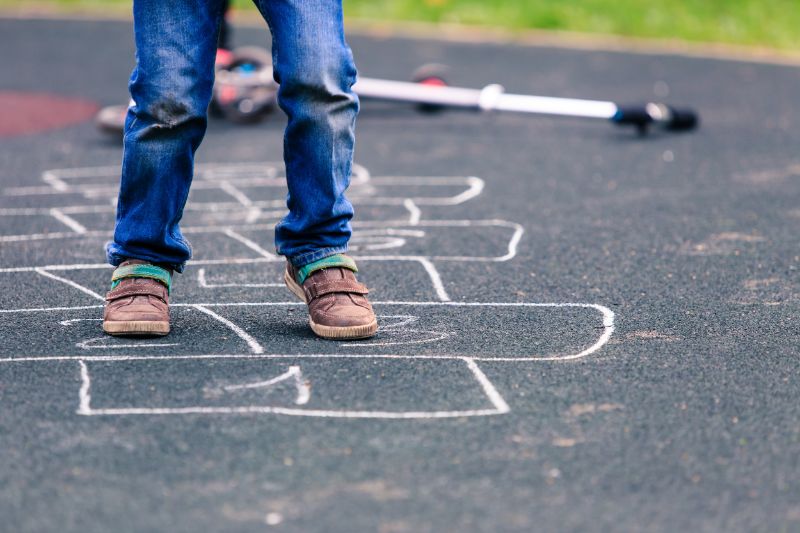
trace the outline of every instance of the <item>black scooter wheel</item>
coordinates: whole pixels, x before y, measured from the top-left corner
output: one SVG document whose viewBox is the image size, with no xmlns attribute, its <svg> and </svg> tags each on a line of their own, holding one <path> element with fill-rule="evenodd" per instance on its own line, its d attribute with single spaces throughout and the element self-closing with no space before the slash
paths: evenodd
<svg viewBox="0 0 800 533">
<path fill-rule="evenodd" d="M 412 73 L 411 81 L 418 84 L 439 87 L 446 87 L 450 85 L 445 77 L 448 70 L 446 66 L 438 64 L 427 64 L 420 67 Z M 432 104 L 419 104 L 415 107 L 422 113 L 435 113 L 443 111 L 445 107 L 440 105 Z"/>
</svg>

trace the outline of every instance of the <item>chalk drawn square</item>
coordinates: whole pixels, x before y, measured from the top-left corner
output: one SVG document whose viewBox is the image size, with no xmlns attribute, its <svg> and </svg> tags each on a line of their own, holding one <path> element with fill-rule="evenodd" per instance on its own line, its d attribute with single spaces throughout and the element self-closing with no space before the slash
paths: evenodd
<svg viewBox="0 0 800 533">
<path fill-rule="evenodd" d="M 174 358 L 103 361 L 80 361 L 81 381 L 79 414 L 88 416 L 109 415 L 272 414 L 295 416 L 346 418 L 440 418 L 502 414 L 508 410 L 508 406 L 477 365 L 471 360 L 432 361 L 348 359 L 328 360 L 297 358 L 275 359 L 231 357 L 215 359 Z"/>
</svg>

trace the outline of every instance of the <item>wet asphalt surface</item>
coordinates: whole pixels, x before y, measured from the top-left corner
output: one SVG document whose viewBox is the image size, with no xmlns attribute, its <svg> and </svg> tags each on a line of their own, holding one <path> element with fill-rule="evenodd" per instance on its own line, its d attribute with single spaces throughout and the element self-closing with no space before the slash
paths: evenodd
<svg viewBox="0 0 800 533">
<path fill-rule="evenodd" d="M 404 80 L 420 63 L 447 63 L 451 84 L 477 87 L 500 81 L 511 92 L 635 102 L 657 98 L 701 110 L 703 127 L 694 134 L 637 136 L 601 122 L 458 112 L 424 115 L 405 105 L 365 102 L 358 122 L 355 250 L 384 328 L 373 341 L 344 344 L 316 340 L 307 328 L 303 309 L 280 284 L 281 263 L 270 259 L 273 224 L 281 209 L 281 115 L 249 128 L 213 120 L 197 159 L 202 166 L 184 223 L 197 259 L 175 283 L 172 335 L 161 339 L 129 341 L 103 337 L 98 319 L 109 272 L 104 266 L 103 244 L 110 236 L 120 145 L 87 122 L 37 134 L 0 139 L 0 528 L 4 531 L 723 531 L 800 531 L 800 395 L 798 349 L 800 183 L 799 70 L 785 66 L 681 57 L 352 36 L 351 43 L 362 75 Z M 0 91 L 44 92 L 109 104 L 122 103 L 133 54 L 130 24 L 120 22 L 4 20 L 0 20 L 0 42 L 13 46 L 0 75 Z M 265 31 L 239 28 L 237 44 L 267 44 Z"/>
</svg>

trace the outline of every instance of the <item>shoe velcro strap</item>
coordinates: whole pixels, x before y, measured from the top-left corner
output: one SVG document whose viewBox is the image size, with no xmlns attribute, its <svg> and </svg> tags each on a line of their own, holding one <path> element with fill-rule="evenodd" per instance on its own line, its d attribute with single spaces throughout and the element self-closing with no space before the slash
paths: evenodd
<svg viewBox="0 0 800 533">
<path fill-rule="evenodd" d="M 353 272 L 358 272 L 357 265 L 353 259 L 343 254 L 336 254 L 313 262 L 298 269 L 296 276 L 296 280 L 299 285 L 303 285 L 304 281 L 313 273 L 319 270 L 330 268 L 344 268 Z"/>
<path fill-rule="evenodd" d="M 313 284 L 309 284 L 306 288 L 304 285 L 304 291 L 309 302 L 321 296 L 333 293 L 346 293 L 367 295 L 369 292 L 366 286 L 354 280 L 340 279 Z"/>
<path fill-rule="evenodd" d="M 166 303 L 168 292 L 166 287 L 159 283 L 139 283 L 135 284 L 129 284 L 112 289 L 106 296 L 106 301 L 111 301 L 126 297 L 137 296 L 153 296 L 158 298 Z"/>
<path fill-rule="evenodd" d="M 153 279 L 163 284 L 167 289 L 168 295 L 171 290 L 171 273 L 167 270 L 158 266 L 150 264 L 132 264 L 117 267 L 112 276 L 112 290 L 117 287 L 122 279 L 131 278 L 146 278 Z"/>
</svg>

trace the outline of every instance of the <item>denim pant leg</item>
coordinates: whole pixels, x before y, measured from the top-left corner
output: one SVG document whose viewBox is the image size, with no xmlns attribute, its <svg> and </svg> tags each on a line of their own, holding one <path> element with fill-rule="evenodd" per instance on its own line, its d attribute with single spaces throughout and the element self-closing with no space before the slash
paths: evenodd
<svg viewBox="0 0 800 533">
<path fill-rule="evenodd" d="M 129 86 L 133 102 L 126 119 L 121 183 L 113 241 L 107 245 L 108 261 L 115 266 L 129 257 L 168 265 L 181 272 L 185 263 L 191 256 L 191 248 L 180 232 L 179 224 L 192 180 L 194 154 L 205 133 L 207 121 L 206 116 L 214 79 L 214 64 L 218 30 L 222 14 L 222 1 L 216 0 L 134 0 L 134 30 L 136 46 L 136 66 L 132 74 Z"/>
<path fill-rule="evenodd" d="M 279 83 L 279 105 L 289 117 L 284 142 L 284 154 L 289 192 L 287 202 L 289 213 L 275 228 L 277 252 L 287 257 L 295 266 L 300 267 L 327 256 L 346 251 L 351 232 L 352 206 L 344 195 L 349 183 L 353 156 L 355 119 L 359 108 L 358 99 L 351 89 L 357 77 L 351 50 L 345 41 L 341 0 L 255 0 L 272 31 L 275 80 Z"/>
</svg>

